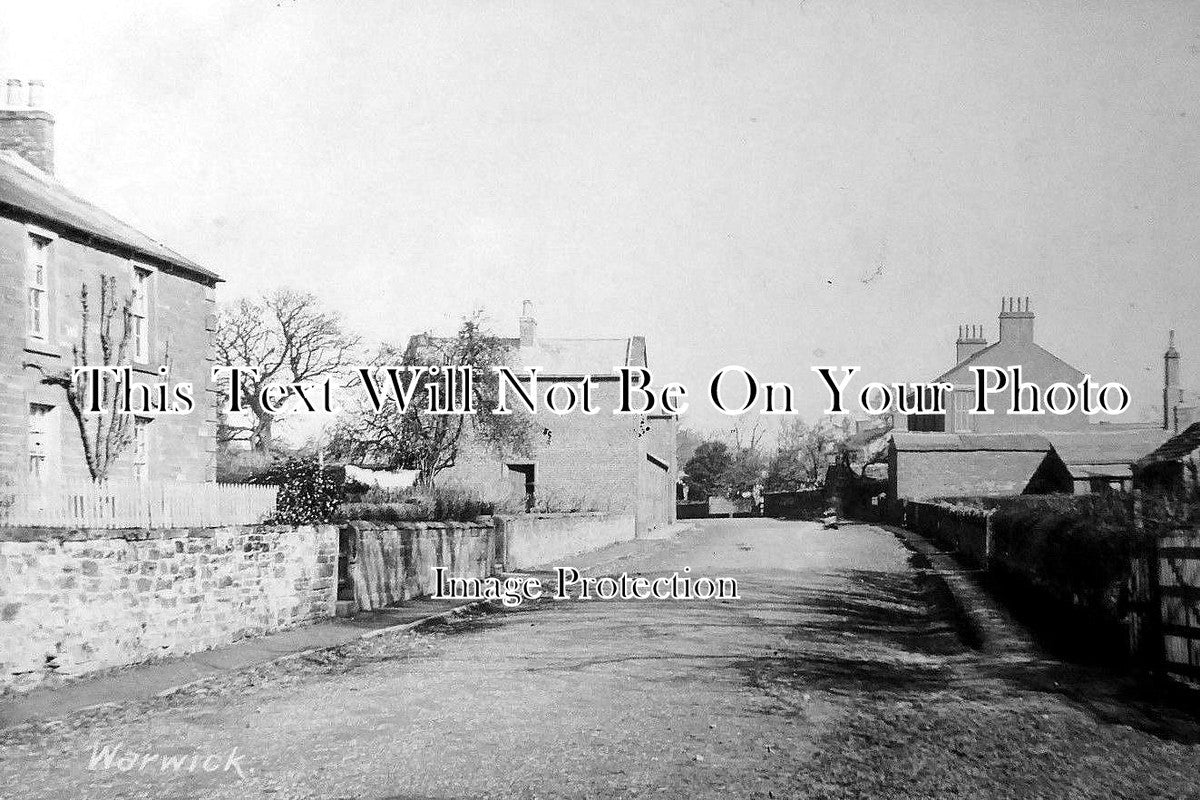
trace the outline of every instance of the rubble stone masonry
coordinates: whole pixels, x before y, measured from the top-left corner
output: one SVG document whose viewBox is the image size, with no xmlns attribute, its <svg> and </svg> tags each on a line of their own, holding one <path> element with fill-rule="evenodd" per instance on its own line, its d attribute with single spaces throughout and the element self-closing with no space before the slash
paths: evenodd
<svg viewBox="0 0 1200 800">
<path fill-rule="evenodd" d="M 201 651 L 333 615 L 336 596 L 337 526 L 241 526 L 206 529 L 79 531 L 0 528 L 0 689 L 21 690 L 106 668 Z"/>
</svg>

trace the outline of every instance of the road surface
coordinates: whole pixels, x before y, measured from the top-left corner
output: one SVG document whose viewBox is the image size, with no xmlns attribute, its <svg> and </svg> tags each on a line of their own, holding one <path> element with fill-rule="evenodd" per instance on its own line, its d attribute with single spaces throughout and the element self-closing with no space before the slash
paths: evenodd
<svg viewBox="0 0 1200 800">
<path fill-rule="evenodd" d="M 726 601 L 548 601 L 473 617 L 416 634 L 378 637 L 314 658 L 248 671 L 176 697 L 109 710 L 59 724 L 0 734 L 0 797 L 343 798 L 773 797 L 778 798 L 1171 798 L 1200 797 L 1200 749 L 1184 737 L 1159 736 L 1081 703 L 1036 667 L 998 664 L 964 645 L 935 583 L 912 566 L 908 551 L 886 530 L 858 524 L 827 531 L 811 523 L 764 520 L 712 520 L 671 540 L 632 543 L 608 552 L 600 571 L 658 576 L 688 567 L 692 576 L 734 577 L 741 597 Z"/>
</svg>

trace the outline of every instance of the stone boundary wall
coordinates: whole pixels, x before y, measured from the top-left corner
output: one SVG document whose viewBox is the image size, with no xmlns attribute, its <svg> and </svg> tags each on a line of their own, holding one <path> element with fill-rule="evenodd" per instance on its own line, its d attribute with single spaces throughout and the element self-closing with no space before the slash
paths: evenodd
<svg viewBox="0 0 1200 800">
<path fill-rule="evenodd" d="M 392 522 L 354 521 L 342 525 L 350 544 L 349 569 L 353 583 L 355 602 L 359 610 L 371 610 L 433 593 L 435 586 L 435 567 L 446 567 L 448 577 L 460 578 L 485 577 L 495 572 L 497 547 L 496 528 L 490 523 L 462 522 Z"/>
<path fill-rule="evenodd" d="M 98 670 L 219 647 L 243 639 L 333 615 L 336 596 L 337 526 L 236 526 L 200 529 L 74 530 L 0 527 L 0 689 L 19 691 Z"/>
<path fill-rule="evenodd" d="M 636 539 L 636 522 L 634 514 L 575 513 L 571 514 L 529 514 L 495 517 L 501 540 L 501 558 L 506 569 L 511 570 L 542 566 L 571 566 L 564 561 L 578 555 L 596 550 L 614 543 Z"/>
</svg>

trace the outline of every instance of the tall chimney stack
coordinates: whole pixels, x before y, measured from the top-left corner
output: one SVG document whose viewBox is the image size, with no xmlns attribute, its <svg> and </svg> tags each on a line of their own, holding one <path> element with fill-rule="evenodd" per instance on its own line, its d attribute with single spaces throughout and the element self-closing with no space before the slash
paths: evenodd
<svg viewBox="0 0 1200 800">
<path fill-rule="evenodd" d="M 532 347 L 536 343 L 537 337 L 537 324 L 536 320 L 533 316 L 533 305 L 531 300 L 524 300 L 522 310 L 522 315 L 519 322 L 520 326 L 520 347 Z"/>
<path fill-rule="evenodd" d="M 0 109 L 0 149 L 14 152 L 44 172 L 52 174 L 54 169 L 53 140 L 54 119 L 45 106 L 44 85 L 41 80 L 31 80 L 26 84 L 21 79 L 7 79 L 4 105 Z"/>
<path fill-rule="evenodd" d="M 1034 322 L 1034 315 L 1030 310 L 1030 298 L 1010 297 L 1002 299 L 1002 308 L 999 318 L 999 341 L 1015 344 L 1028 344 L 1033 342 Z"/>
<path fill-rule="evenodd" d="M 1183 393 L 1180 370 L 1180 355 L 1175 346 L 1175 331 L 1170 329 L 1168 347 L 1164 355 L 1163 425 L 1164 430 L 1173 430 L 1177 428 L 1174 410 L 1183 400 Z"/>
<path fill-rule="evenodd" d="M 983 325 L 960 325 L 958 338 L 956 342 L 956 364 L 961 364 L 977 352 L 987 347 L 988 343 L 983 334 Z"/>
</svg>

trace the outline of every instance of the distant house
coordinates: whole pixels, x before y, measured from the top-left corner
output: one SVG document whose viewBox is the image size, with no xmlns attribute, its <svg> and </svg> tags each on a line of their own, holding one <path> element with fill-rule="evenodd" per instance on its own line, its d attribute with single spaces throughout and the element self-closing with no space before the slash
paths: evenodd
<svg viewBox="0 0 1200 800">
<path fill-rule="evenodd" d="M 1131 488 L 1133 464 L 1167 439 L 1167 432 L 1148 424 L 1093 421 L 1079 409 L 1067 414 L 1008 414 L 1009 391 L 990 397 L 995 413 L 987 415 L 969 413 L 975 405 L 975 367 L 1021 367 L 1023 382 L 1038 386 L 1043 393 L 1054 383 L 1079 384 L 1084 373 L 1034 342 L 1034 317 L 1028 298 L 1006 298 L 1001 305 L 998 341 L 989 344 L 981 326 L 961 325 L 955 347 L 956 364 L 933 381 L 953 385 L 946 413 L 900 416 L 909 433 L 895 435 L 889 454 L 889 486 L 893 497 L 923 497 L 1056 491 L 1083 492 Z M 1168 381 L 1172 373 L 1168 352 Z"/>
<path fill-rule="evenodd" d="M 1084 373 L 1036 343 L 1034 339 L 1034 317 L 1028 298 L 1005 298 L 999 315 L 998 340 L 989 345 L 981 326 L 961 326 L 955 345 L 955 365 L 934 379 L 935 383 L 950 383 L 954 386 L 946 413 L 905 416 L 908 430 L 917 432 L 982 433 L 1035 433 L 1048 430 L 1085 430 L 1091 422 L 1079 409 L 1067 414 L 1020 415 L 1004 413 L 1004 407 L 989 415 L 968 414 L 975 404 L 973 367 L 995 367 L 1002 370 L 1014 365 L 1022 367 L 1022 381 L 1041 387 L 1043 391 L 1056 381 L 1076 385 L 1084 378 Z M 1006 396 L 994 395 L 989 398 L 990 405 L 999 406 L 1008 402 Z"/>
<path fill-rule="evenodd" d="M 109 474 L 118 479 L 210 481 L 215 479 L 215 395 L 208 391 L 216 284 L 218 276 L 75 195 L 54 177 L 53 116 L 42 107 L 40 82 L 8 80 L 4 106 L 0 108 L 0 266 L 4 287 L 0 294 L 0 416 L 0 468 L 17 481 L 43 482 L 57 477 L 88 478 L 79 433 L 62 388 L 44 384 L 42 377 L 72 368 L 72 345 L 79 343 L 82 329 L 81 287 L 87 284 L 90 298 L 91 363 L 98 363 L 98 309 L 100 277 L 113 276 L 121 299 L 132 297 L 129 359 L 139 383 L 161 381 L 159 367 L 169 367 L 169 380 L 193 382 L 195 410 L 187 415 L 135 417 L 132 441 Z M 120 313 L 113 323 L 113 336 L 119 338 L 124 329 Z"/>
<path fill-rule="evenodd" d="M 990 496 L 1033 493 L 1071 492 L 1073 487 L 1072 475 L 1047 438 L 1034 434 L 973 434 L 896 432 L 891 435 L 888 453 L 888 498 L 917 500 L 943 497 Z"/>
<path fill-rule="evenodd" d="M 588 416 L 578 411 L 560 415 L 543 408 L 530 418 L 532 452 L 527 455 L 502 452 L 473 439 L 463 445 L 456 464 L 439 475 L 440 482 L 467 486 L 490 498 L 503 498 L 532 507 L 626 511 L 635 513 L 638 533 L 674 522 L 678 468 L 676 462 L 676 417 L 669 415 L 618 415 L 611 412 L 618 405 L 619 385 L 615 369 L 620 366 L 643 367 L 647 365 L 646 342 L 642 336 L 604 339 L 547 338 L 540 336 L 530 303 L 526 302 L 519 324 L 520 336 L 503 340 L 508 354 L 507 365 L 519 370 L 538 366 L 538 382 L 544 389 L 555 383 L 578 383 L 585 375 L 594 377 L 593 403 L 599 412 Z M 410 342 L 409 347 L 423 347 L 422 336 Z"/>
</svg>

